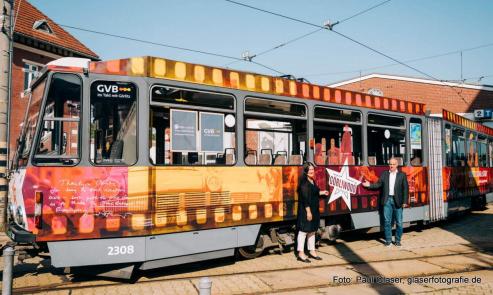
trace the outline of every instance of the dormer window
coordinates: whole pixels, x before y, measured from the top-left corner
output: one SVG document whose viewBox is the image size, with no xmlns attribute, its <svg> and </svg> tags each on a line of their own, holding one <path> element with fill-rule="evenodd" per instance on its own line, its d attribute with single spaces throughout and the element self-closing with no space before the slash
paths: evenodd
<svg viewBox="0 0 493 295">
<path fill-rule="evenodd" d="M 38 20 L 34 22 L 33 27 L 33 29 L 44 32 L 44 33 L 53 34 L 53 31 L 49 25 L 47 20 L 45 19 L 41 19 L 43 20 Z"/>
</svg>

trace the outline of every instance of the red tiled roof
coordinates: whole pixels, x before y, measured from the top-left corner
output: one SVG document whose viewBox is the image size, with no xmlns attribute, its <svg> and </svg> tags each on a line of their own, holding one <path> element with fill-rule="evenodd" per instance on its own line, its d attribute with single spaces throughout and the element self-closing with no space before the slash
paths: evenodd
<svg viewBox="0 0 493 295">
<path fill-rule="evenodd" d="M 52 20 L 36 8 L 26 0 L 16 0 L 13 12 L 18 14 L 17 19 L 15 22 L 15 33 L 21 34 L 35 39 L 40 40 L 59 47 L 93 58 L 97 59 L 100 57 L 84 45 L 74 37 L 58 25 Z M 49 34 L 38 30 L 33 29 L 33 25 L 37 20 L 46 20 L 53 32 L 53 34 Z M 19 5 L 20 5 L 20 9 L 18 10 Z"/>
</svg>

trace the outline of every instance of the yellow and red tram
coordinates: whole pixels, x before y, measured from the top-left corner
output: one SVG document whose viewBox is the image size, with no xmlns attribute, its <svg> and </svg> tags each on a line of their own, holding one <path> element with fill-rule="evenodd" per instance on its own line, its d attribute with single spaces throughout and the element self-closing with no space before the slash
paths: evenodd
<svg viewBox="0 0 493 295">
<path fill-rule="evenodd" d="M 325 87 L 291 80 L 152 57 L 139 57 L 128 59 L 94 62 L 82 59 L 66 58 L 49 63 L 33 86 L 10 176 L 8 213 L 10 237 L 17 242 L 46 244 L 56 267 L 99 265 L 103 264 L 130 265 L 145 269 L 233 255 L 238 248 L 242 257 L 253 258 L 269 246 L 288 246 L 293 243 L 297 201 L 297 184 L 304 160 L 316 162 L 316 183 L 331 192 L 330 198 L 321 200 L 321 236 L 332 240 L 338 231 L 380 227 L 378 192 L 365 190 L 359 183 L 363 180 L 376 180 L 391 157 L 396 157 L 410 184 L 409 207 L 404 210 L 404 221 L 410 224 L 440 220 L 454 212 L 469 209 L 474 204 L 483 205 L 492 190 L 493 130 L 444 110 L 442 119 L 425 116 L 425 106 L 418 103 Z M 89 255 L 72 255 L 80 251 Z"/>
</svg>

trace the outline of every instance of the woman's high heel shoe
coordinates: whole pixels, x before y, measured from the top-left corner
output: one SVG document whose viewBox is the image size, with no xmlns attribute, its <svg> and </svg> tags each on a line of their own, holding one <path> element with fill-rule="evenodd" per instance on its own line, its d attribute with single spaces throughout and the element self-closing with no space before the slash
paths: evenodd
<svg viewBox="0 0 493 295">
<path fill-rule="evenodd" d="M 311 263 L 311 261 L 307 258 L 302 258 L 298 256 L 297 259 L 299 261 L 306 263 Z"/>
<path fill-rule="evenodd" d="M 308 254 L 309 257 L 316 260 L 321 260 L 323 259 L 319 256 L 314 256 L 310 254 Z"/>
</svg>

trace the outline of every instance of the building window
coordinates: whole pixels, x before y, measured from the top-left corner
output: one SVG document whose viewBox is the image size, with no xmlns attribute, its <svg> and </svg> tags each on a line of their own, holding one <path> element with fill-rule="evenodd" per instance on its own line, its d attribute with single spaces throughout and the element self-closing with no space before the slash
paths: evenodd
<svg viewBox="0 0 493 295">
<path fill-rule="evenodd" d="M 45 19 L 41 19 L 34 22 L 33 27 L 33 29 L 46 33 L 51 34 L 53 34 L 53 31 L 46 20 Z"/>
<path fill-rule="evenodd" d="M 26 62 L 25 61 L 23 70 L 24 72 L 24 90 L 25 90 L 29 88 L 32 81 L 39 75 L 39 71 L 41 70 L 41 66 L 39 65 L 34 64 Z"/>
</svg>

